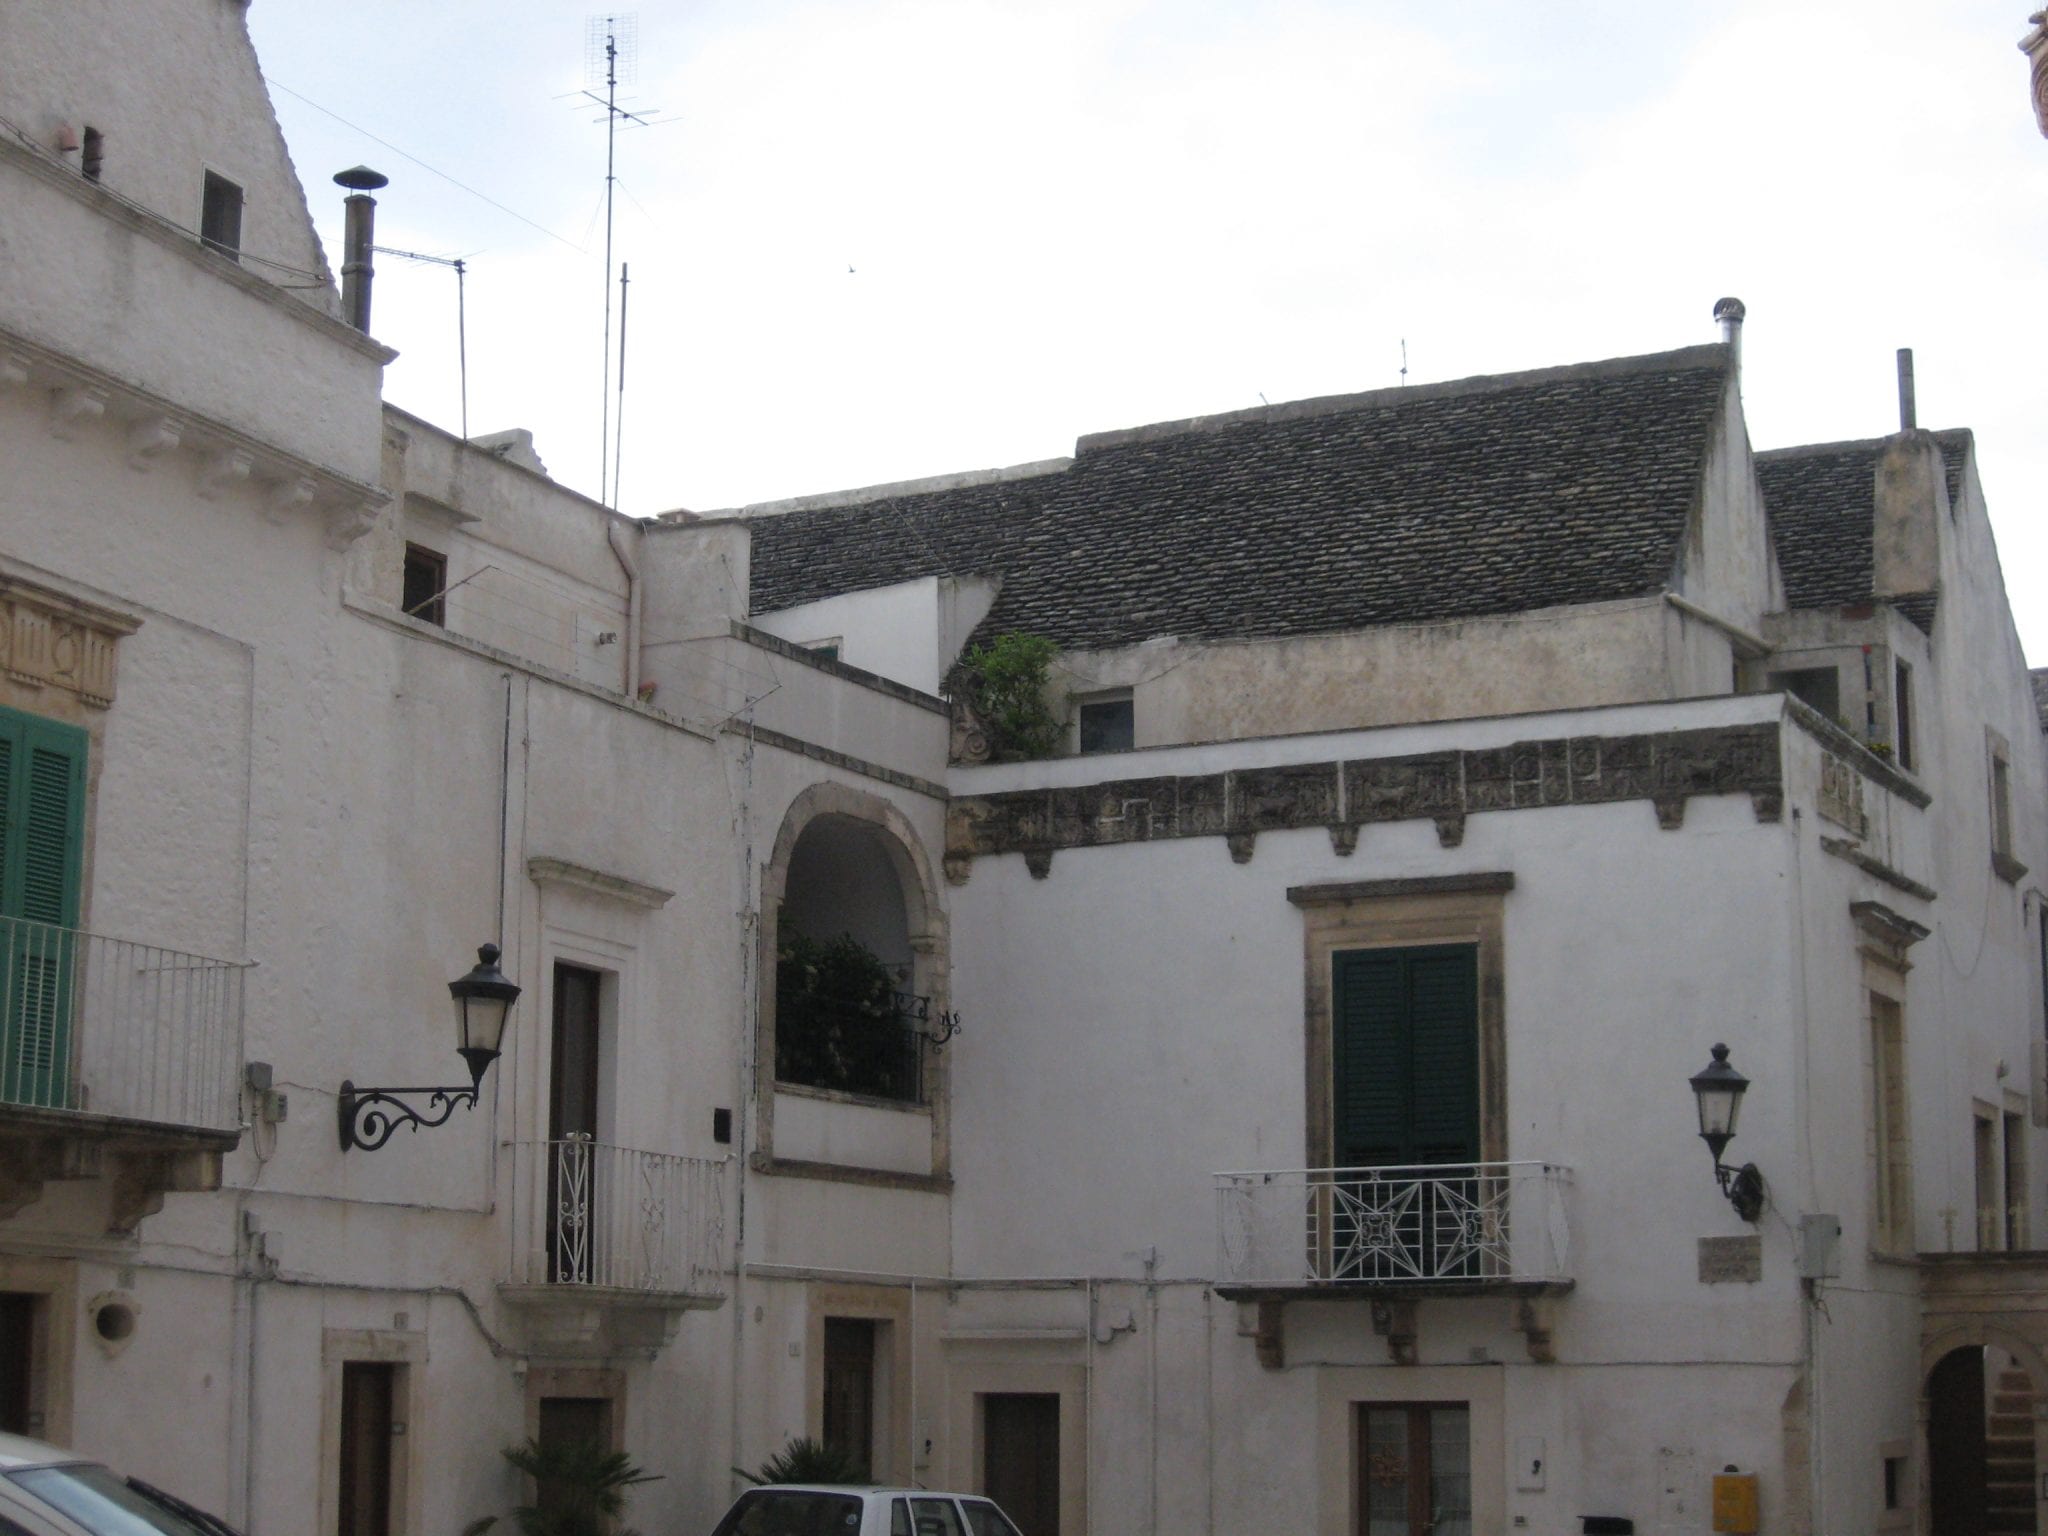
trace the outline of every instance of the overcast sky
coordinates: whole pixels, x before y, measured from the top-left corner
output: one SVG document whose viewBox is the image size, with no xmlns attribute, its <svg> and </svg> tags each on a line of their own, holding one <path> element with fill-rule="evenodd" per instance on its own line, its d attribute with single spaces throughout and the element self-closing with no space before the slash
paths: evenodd
<svg viewBox="0 0 2048 1536">
<path fill-rule="evenodd" d="M 2025 0 L 1731 0 L 1649 4 L 1639 0 L 1262 0 L 698 0 L 623 11 L 635 40 L 621 101 L 657 121 L 619 133 L 615 260 L 631 267 L 621 506 L 632 514 L 697 510 L 1066 455 L 1079 433 L 1397 383 L 1430 381 L 1673 348 L 1714 339 L 1713 300 L 1745 300 L 1745 408 L 1757 448 L 1881 435 L 1897 427 L 1895 348 L 1915 349 L 1922 425 L 1973 427 L 2020 632 L 2034 661 L 2048 662 L 2048 450 L 2041 433 L 2048 152 L 2028 109 Z M 256 0 L 250 25 L 331 260 L 339 257 L 340 169 L 364 161 L 392 178 L 379 200 L 379 243 L 467 261 L 470 430 L 528 426 L 558 480 L 597 493 L 602 379 L 604 127 L 586 100 L 591 9 L 554 0 L 354 0 L 344 8 Z M 387 374 L 390 400 L 452 429 L 459 424 L 454 276 L 445 268 L 380 258 L 373 331 L 402 352 Z"/>
</svg>

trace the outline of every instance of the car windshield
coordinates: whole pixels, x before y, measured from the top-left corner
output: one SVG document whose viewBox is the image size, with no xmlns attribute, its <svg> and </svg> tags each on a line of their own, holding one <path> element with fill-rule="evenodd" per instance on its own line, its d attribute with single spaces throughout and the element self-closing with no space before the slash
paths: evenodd
<svg viewBox="0 0 2048 1536">
<path fill-rule="evenodd" d="M 860 1497 L 812 1490 L 758 1489 L 746 1493 L 718 1526 L 713 1536 L 855 1536 L 861 1526 L 863 1502 Z"/>
<path fill-rule="evenodd" d="M 217 1534 L 130 1487 L 107 1467 L 93 1464 L 72 1464 L 25 1469 L 8 1475 L 12 1481 L 98 1536 L 215 1536 Z"/>
</svg>

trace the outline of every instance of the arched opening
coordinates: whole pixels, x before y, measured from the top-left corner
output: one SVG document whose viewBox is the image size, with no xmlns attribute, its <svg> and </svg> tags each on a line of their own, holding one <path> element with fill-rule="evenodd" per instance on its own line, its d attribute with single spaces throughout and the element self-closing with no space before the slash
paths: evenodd
<svg viewBox="0 0 2048 1536">
<path fill-rule="evenodd" d="M 2034 1388 L 2024 1361 L 1998 1344 L 1973 1344 L 1948 1351 L 1935 1365 L 1927 1379 L 1928 1496 L 1930 1529 L 1946 1536 L 2032 1536 L 2036 1529 L 2035 1502 Z"/>
<path fill-rule="evenodd" d="M 927 1101 L 925 1036 L 917 1026 L 921 1006 L 918 946 L 902 871 L 903 851 L 886 829 L 852 815 L 824 812 L 805 823 L 789 853 L 776 929 L 775 980 L 775 1069 L 777 1082 L 902 1102 Z"/>
</svg>

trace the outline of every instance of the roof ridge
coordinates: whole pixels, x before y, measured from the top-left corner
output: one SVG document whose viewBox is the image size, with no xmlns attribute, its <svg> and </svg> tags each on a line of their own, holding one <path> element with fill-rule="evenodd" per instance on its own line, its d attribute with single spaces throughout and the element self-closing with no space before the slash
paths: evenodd
<svg viewBox="0 0 2048 1536">
<path fill-rule="evenodd" d="M 841 507 L 1043 477 L 1065 472 L 1073 463 L 1072 457 L 1058 457 L 980 470 L 963 471 L 748 504 L 693 514 L 692 519 L 743 520 L 755 517 Z M 682 520 L 671 514 L 660 514 L 663 520 Z"/>
<path fill-rule="evenodd" d="M 1902 433 L 1893 433 L 1874 437 L 1819 443 L 1786 445 L 1778 448 L 1756 450 L 1754 457 L 1758 459 L 1785 459 L 1826 454 L 1837 454 L 1855 450 L 1876 450 Z M 1974 433 L 1968 426 L 1942 429 L 1912 429 L 1925 432 L 1940 444 L 1946 439 L 1960 439 L 1966 442 L 1973 441 Z"/>
<path fill-rule="evenodd" d="M 1394 386 L 1351 394 L 1315 397 L 1088 434 L 1077 439 L 1075 457 L 1099 450 L 1249 423 L 1276 423 L 1343 413 L 1378 406 L 1459 396 L 1493 394 L 1550 383 L 1591 378 L 1620 377 L 1662 368 L 1731 368 L 1732 352 L 1726 343 L 1715 342 L 1658 353 L 1636 355 L 1414 385 Z"/>
</svg>

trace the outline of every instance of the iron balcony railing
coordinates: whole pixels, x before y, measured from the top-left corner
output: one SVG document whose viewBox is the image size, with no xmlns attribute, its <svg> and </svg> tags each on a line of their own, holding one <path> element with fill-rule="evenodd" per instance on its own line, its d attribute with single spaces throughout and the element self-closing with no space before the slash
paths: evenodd
<svg viewBox="0 0 2048 1536">
<path fill-rule="evenodd" d="M 1221 1275 L 1225 1284 L 1289 1286 L 1307 1284 L 1471 1284 L 1566 1281 L 1571 1278 L 1565 1202 L 1570 1170 L 1543 1162 L 1486 1163 L 1220 1173 L 1217 1177 Z"/>
<path fill-rule="evenodd" d="M 952 1034 L 955 1016 L 942 1013 L 934 1025 L 931 998 L 897 991 L 877 998 L 843 999 L 806 991 L 778 993 L 776 1028 L 776 1075 L 779 1082 L 914 1104 L 927 1103 L 926 1061 L 929 1051 Z"/>
<path fill-rule="evenodd" d="M 597 1142 L 586 1135 L 511 1143 L 514 1183 L 512 1279 L 525 1285 L 576 1285 L 667 1294 L 720 1295 L 725 1261 L 724 1160 L 678 1156 Z"/>
<path fill-rule="evenodd" d="M 238 1128 L 245 965 L 22 919 L 0 917 L 0 1103 L 215 1131 Z"/>
</svg>

